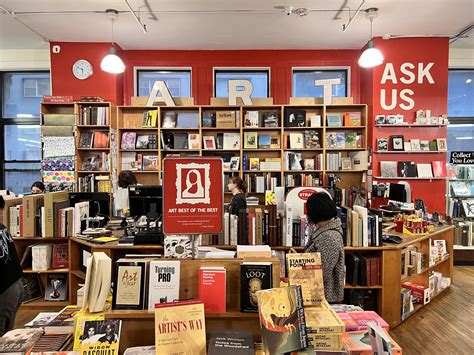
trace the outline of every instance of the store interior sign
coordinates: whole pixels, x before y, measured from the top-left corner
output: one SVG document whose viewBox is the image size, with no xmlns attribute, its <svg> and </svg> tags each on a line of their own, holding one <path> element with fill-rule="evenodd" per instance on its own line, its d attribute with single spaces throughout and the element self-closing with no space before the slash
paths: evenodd
<svg viewBox="0 0 474 355">
<path fill-rule="evenodd" d="M 152 89 L 147 101 L 146 106 L 151 106 L 158 105 L 163 102 L 166 106 L 176 106 L 176 105 L 169 91 L 165 82 L 160 80 L 159 81 L 155 81 Z"/>
<path fill-rule="evenodd" d="M 474 164 L 474 152 L 462 151 L 452 151 L 450 157 L 450 163 L 453 164 Z"/>
<path fill-rule="evenodd" d="M 435 83 L 430 71 L 434 67 L 434 62 L 426 63 L 416 63 L 406 62 L 401 64 L 399 68 L 396 69 L 393 63 L 386 63 L 383 72 L 380 83 L 381 84 L 380 95 L 380 104 L 383 109 L 388 111 L 393 110 L 398 106 L 401 109 L 407 111 L 413 110 L 415 106 L 415 102 L 414 98 L 416 89 L 421 85 L 434 85 Z M 395 88 L 389 89 L 385 87 L 388 83 L 393 85 L 402 84 L 411 87 Z"/>
</svg>

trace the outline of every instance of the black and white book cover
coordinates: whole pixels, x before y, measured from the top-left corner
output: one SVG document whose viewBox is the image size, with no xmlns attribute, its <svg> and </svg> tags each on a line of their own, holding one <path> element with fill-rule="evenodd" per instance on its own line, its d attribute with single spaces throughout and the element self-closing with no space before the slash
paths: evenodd
<svg viewBox="0 0 474 355">
<path fill-rule="evenodd" d="M 392 135 L 394 136 L 390 136 L 391 143 L 391 147 L 393 151 L 404 151 L 404 136 L 400 135 Z"/>
<path fill-rule="evenodd" d="M 24 329 L 18 329 L 12 330 L 3 335 L 0 339 L 0 353 L 27 353 L 38 340 L 39 340 L 45 331 L 41 328 L 26 328 Z"/>
<path fill-rule="evenodd" d="M 58 274 L 47 274 L 47 280 L 45 290 L 45 297 L 44 297 L 46 301 L 63 301 L 67 300 L 68 284 L 67 285 L 68 277 L 68 273 L 60 273 Z"/>
<path fill-rule="evenodd" d="M 172 111 L 164 112 L 162 124 L 162 128 L 176 128 L 177 122 L 177 113 Z"/>
<path fill-rule="evenodd" d="M 285 108 L 285 127 L 305 127 L 306 121 L 306 111 L 301 109 L 289 108 Z"/>
<path fill-rule="evenodd" d="M 252 332 L 247 330 L 227 329 L 215 330 L 211 332 L 208 350 L 208 355 L 251 355 L 255 354 L 255 349 Z"/>
<path fill-rule="evenodd" d="M 268 289 L 272 287 L 272 264 L 263 262 L 245 262 L 240 265 L 241 277 L 241 288 L 240 292 L 241 296 L 241 312 L 258 312 L 258 306 L 257 293 L 258 291 Z"/>
<path fill-rule="evenodd" d="M 23 285 L 23 299 L 22 303 L 26 303 L 40 298 L 43 296 L 40 282 L 38 274 L 33 274 L 27 273 L 29 274 L 24 274 L 21 280 Z"/>
<path fill-rule="evenodd" d="M 401 177 L 417 177 L 417 167 L 415 162 L 411 161 L 402 161 L 398 162 L 398 176 Z"/>
<path fill-rule="evenodd" d="M 268 127 L 266 128 L 273 127 L 278 127 L 278 113 L 276 112 L 261 112 L 261 115 L 263 123 L 263 127 Z"/>
<path fill-rule="evenodd" d="M 378 138 L 377 141 L 377 151 L 381 152 L 388 151 L 388 139 L 386 138 Z"/>
</svg>

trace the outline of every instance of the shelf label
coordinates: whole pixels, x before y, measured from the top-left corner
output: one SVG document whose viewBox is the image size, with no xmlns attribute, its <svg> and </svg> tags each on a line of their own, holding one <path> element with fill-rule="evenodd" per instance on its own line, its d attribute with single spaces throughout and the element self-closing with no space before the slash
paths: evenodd
<svg viewBox="0 0 474 355">
<path fill-rule="evenodd" d="M 452 151 L 450 155 L 450 163 L 453 164 L 474 164 L 474 152 L 462 151 Z"/>
</svg>

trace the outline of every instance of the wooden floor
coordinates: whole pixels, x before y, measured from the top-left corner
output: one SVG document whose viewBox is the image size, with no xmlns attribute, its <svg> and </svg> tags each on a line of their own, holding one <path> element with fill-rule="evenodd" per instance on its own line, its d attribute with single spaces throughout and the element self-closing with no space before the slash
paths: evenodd
<svg viewBox="0 0 474 355">
<path fill-rule="evenodd" d="M 391 332 L 393 337 L 403 349 L 404 355 L 435 355 L 439 354 L 446 355 L 455 355 L 474 354 L 474 266 L 456 266 L 454 270 L 454 282 L 450 290 L 445 292 L 437 298 L 429 305 L 420 310 Z M 21 327 L 36 315 L 39 311 L 19 311 L 17 318 L 17 327 Z"/>
<path fill-rule="evenodd" d="M 416 313 L 391 332 L 392 337 L 402 347 L 404 355 L 413 355 L 426 354 L 461 355 L 474 354 L 474 266 L 455 266 L 454 271 L 454 282 L 450 289 L 445 292 L 428 305 Z"/>
</svg>

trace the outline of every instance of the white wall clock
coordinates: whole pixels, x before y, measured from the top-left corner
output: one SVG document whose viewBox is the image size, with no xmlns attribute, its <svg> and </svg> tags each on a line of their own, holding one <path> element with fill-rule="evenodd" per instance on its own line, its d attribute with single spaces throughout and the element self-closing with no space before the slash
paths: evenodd
<svg viewBox="0 0 474 355">
<path fill-rule="evenodd" d="M 91 63 L 86 60 L 82 59 L 81 59 L 79 60 L 78 60 L 73 64 L 72 69 L 73 74 L 77 79 L 84 80 L 90 77 L 93 73 L 93 69 Z"/>
</svg>

